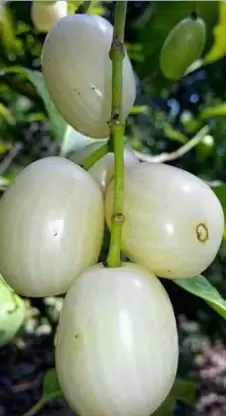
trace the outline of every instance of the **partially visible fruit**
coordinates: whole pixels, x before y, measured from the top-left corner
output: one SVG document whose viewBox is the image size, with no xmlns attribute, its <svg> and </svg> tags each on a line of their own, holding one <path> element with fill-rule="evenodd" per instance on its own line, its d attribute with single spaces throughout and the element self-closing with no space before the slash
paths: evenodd
<svg viewBox="0 0 226 416">
<path fill-rule="evenodd" d="M 83 270 L 97 261 L 100 253 L 103 235 L 104 222 L 103 203 L 103 198 L 99 187 L 89 174 L 69 160 L 59 157 L 48 157 L 35 162 L 25 168 L 17 177 L 15 181 L 7 190 L 0 201 L 0 239 L 1 243 L 0 258 L 0 271 L 9 285 L 20 294 L 33 297 L 42 297 L 65 293 L 73 279 L 77 277 Z"/>
<path fill-rule="evenodd" d="M 0 275 L 0 347 L 11 341 L 16 334 L 19 330 L 24 320 L 25 310 L 24 303 L 22 299 L 7 285 Z"/>
<path fill-rule="evenodd" d="M 33 0 L 31 8 L 31 18 L 34 25 L 39 32 L 47 33 L 55 24 L 58 20 L 67 15 L 68 9 L 67 1 L 60 0 L 58 1 L 45 1 Z"/>
<path fill-rule="evenodd" d="M 165 41 L 160 54 L 160 68 L 165 77 L 172 80 L 177 80 L 183 77 L 187 69 L 197 60 L 199 60 L 205 45 L 206 37 L 206 28 L 204 20 L 193 14 L 193 15 L 180 21 L 170 32 Z"/>
<path fill-rule="evenodd" d="M 110 152 L 102 158 L 97 161 L 88 171 L 90 174 L 100 186 L 103 193 L 105 193 L 107 185 L 108 185 L 114 174 L 114 153 Z M 70 158 L 73 162 L 81 165 L 85 159 L 103 145 L 98 143 L 93 143 L 78 151 L 71 154 Z M 131 149 L 124 147 L 124 157 L 125 167 L 129 168 L 139 162 Z"/>
<path fill-rule="evenodd" d="M 66 295 L 60 317 L 56 340 L 56 368 L 60 385 L 63 393 L 73 410 L 78 414 L 84 416 L 148 416 L 154 412 L 166 398 L 174 382 L 178 363 L 178 340 L 176 324 L 174 314 L 170 300 L 163 286 L 155 276 L 140 266 L 126 262 L 119 268 L 106 268 L 101 263 L 86 270 L 74 281 Z"/>
<path fill-rule="evenodd" d="M 59 20 L 46 37 L 43 47 L 42 56 L 42 70 L 46 86 L 59 112 L 74 129 L 88 136 L 95 138 L 108 138 L 110 133 L 109 122 L 111 115 L 112 63 L 109 56 L 113 34 L 113 27 L 105 18 L 96 15 L 76 14 Z M 126 118 L 134 103 L 136 90 L 134 73 L 127 53 L 125 53 L 123 64 L 122 110 L 123 121 Z"/>
<path fill-rule="evenodd" d="M 204 271 L 213 261 L 219 249 L 222 240 L 224 229 L 224 214 L 220 203 L 213 191 L 200 179 L 189 173 L 178 168 L 162 164 L 148 163 L 144 162 L 134 166 L 125 172 L 124 198 L 124 212 L 125 218 L 122 228 L 122 251 L 133 261 L 144 266 L 158 276 L 168 278 L 184 278 L 193 277 Z M 108 226 L 111 226 L 112 205 L 113 197 L 113 180 L 107 188 L 106 197 L 106 218 Z"/>
</svg>

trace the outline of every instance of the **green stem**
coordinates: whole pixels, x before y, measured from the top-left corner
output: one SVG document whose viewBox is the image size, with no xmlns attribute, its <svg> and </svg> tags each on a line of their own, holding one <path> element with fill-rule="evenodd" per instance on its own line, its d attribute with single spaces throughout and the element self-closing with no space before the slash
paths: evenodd
<svg viewBox="0 0 226 416">
<path fill-rule="evenodd" d="M 87 170 L 91 168 L 95 163 L 109 152 L 109 146 L 108 142 L 106 143 L 95 151 L 85 159 L 82 165 L 85 170 Z"/>
<path fill-rule="evenodd" d="M 30 410 L 23 415 L 24 416 L 33 416 L 37 414 L 48 402 L 50 400 L 43 398 L 41 398 Z"/>
<path fill-rule="evenodd" d="M 124 134 L 125 126 L 122 117 L 122 107 L 123 67 L 123 61 L 125 53 L 124 48 L 124 36 L 127 5 L 127 1 L 123 1 L 117 0 L 115 11 L 113 40 L 110 53 L 110 57 L 112 61 L 112 111 L 110 124 L 111 138 L 113 142 L 114 158 L 115 165 L 113 207 L 111 227 L 111 235 L 110 246 L 107 261 L 108 267 L 119 267 L 121 264 L 121 233 L 122 225 L 124 221 L 123 208 L 124 176 Z"/>
<path fill-rule="evenodd" d="M 85 0 L 82 5 L 81 8 L 83 13 L 87 13 L 88 11 L 88 10 L 92 4 L 92 0 L 91 1 Z"/>
</svg>

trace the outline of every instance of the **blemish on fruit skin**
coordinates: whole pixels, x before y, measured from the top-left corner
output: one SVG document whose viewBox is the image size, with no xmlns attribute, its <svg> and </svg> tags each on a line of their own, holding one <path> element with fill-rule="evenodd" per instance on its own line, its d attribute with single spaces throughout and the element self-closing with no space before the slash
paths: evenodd
<svg viewBox="0 0 226 416">
<path fill-rule="evenodd" d="M 203 223 L 199 223 L 196 227 L 196 233 L 198 241 L 204 243 L 209 239 L 209 234 L 207 226 Z"/>
<path fill-rule="evenodd" d="M 55 227 L 53 230 L 53 237 L 56 237 L 58 235 L 58 231 Z"/>
</svg>

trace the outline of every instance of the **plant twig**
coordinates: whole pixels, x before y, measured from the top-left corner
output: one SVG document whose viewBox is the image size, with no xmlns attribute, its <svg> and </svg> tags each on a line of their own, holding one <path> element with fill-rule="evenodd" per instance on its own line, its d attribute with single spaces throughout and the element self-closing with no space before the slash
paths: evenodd
<svg viewBox="0 0 226 416">
<path fill-rule="evenodd" d="M 18 142 L 16 142 L 10 150 L 9 152 L 0 164 L 0 175 L 3 175 L 4 173 L 9 167 L 13 161 L 15 159 L 22 149 L 23 146 L 22 143 Z"/>
<path fill-rule="evenodd" d="M 83 4 L 83 13 L 87 13 L 89 8 L 90 8 L 91 4 L 92 4 L 92 0 L 91 1 L 85 0 Z"/>
<path fill-rule="evenodd" d="M 30 410 L 23 415 L 24 416 L 33 416 L 40 412 L 41 409 L 47 404 L 49 400 L 45 398 L 41 398 Z"/>
<path fill-rule="evenodd" d="M 85 170 L 91 169 L 89 168 L 95 164 L 95 163 L 109 152 L 109 146 L 108 142 L 106 143 L 96 150 L 90 155 L 85 159 L 82 165 Z"/>
<path fill-rule="evenodd" d="M 133 150 L 134 153 L 139 160 L 142 161 L 154 163 L 162 163 L 174 160 L 179 158 L 183 156 L 200 143 L 208 132 L 209 132 L 209 128 L 208 126 L 204 126 L 194 137 L 185 144 L 175 151 L 168 153 L 162 153 L 158 155 L 150 155 L 144 154 L 138 151 Z"/>
<path fill-rule="evenodd" d="M 124 36 L 127 5 L 127 1 L 122 1 L 118 0 L 116 4 L 114 22 L 114 28 L 113 39 L 110 53 L 110 57 L 112 61 L 112 111 L 110 125 L 111 139 L 113 143 L 115 171 L 114 169 L 114 183 L 113 208 L 111 226 L 111 235 L 109 253 L 108 252 L 107 263 L 108 267 L 117 267 L 121 265 L 121 230 L 124 219 L 123 210 L 124 175 L 124 134 L 125 126 L 122 117 L 122 106 L 123 66 L 123 61 L 125 53 L 124 46 Z"/>
</svg>

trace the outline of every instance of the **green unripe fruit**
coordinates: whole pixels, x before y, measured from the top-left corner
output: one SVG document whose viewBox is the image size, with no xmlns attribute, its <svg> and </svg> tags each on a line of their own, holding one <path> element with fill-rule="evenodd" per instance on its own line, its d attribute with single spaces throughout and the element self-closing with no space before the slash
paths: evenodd
<svg viewBox="0 0 226 416">
<path fill-rule="evenodd" d="M 165 77 L 172 80 L 177 80 L 183 77 L 189 66 L 201 56 L 205 44 L 206 36 L 206 28 L 204 20 L 194 15 L 193 16 L 184 19 L 177 24 L 171 31 L 165 41 L 160 54 L 160 68 Z"/>
</svg>

